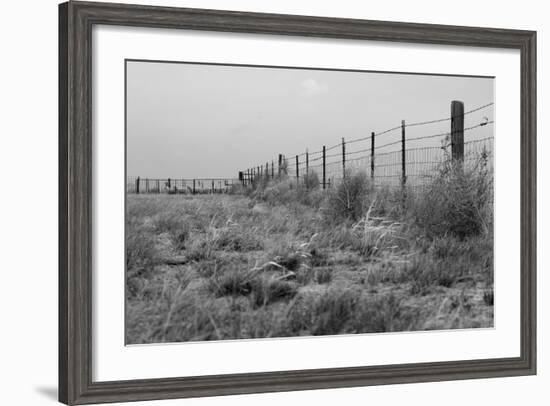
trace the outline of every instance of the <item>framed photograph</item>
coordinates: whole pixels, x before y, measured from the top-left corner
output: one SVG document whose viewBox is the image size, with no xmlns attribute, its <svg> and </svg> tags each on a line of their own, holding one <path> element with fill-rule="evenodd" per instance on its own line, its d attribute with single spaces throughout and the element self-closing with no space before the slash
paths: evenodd
<svg viewBox="0 0 550 406">
<path fill-rule="evenodd" d="M 70 1 L 59 5 L 59 400 L 67 405 L 525 375 L 536 374 L 536 205 L 536 32 L 527 31 Z"/>
</svg>

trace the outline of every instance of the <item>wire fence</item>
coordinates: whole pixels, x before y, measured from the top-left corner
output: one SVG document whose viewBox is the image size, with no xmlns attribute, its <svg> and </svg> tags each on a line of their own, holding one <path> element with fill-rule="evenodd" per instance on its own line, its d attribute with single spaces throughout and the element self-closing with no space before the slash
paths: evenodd
<svg viewBox="0 0 550 406">
<path fill-rule="evenodd" d="M 370 135 L 347 140 L 343 138 L 339 143 L 296 154 L 278 154 L 277 158 L 239 172 L 239 181 L 244 185 L 251 185 L 256 178 L 283 176 L 294 177 L 299 183 L 312 173 L 316 174 L 322 187 L 329 187 L 344 178 L 351 171 L 366 171 L 377 185 L 391 184 L 405 184 L 414 186 L 423 184 L 434 175 L 444 162 L 455 160 L 461 161 L 464 166 L 474 165 L 481 159 L 492 168 L 493 164 L 494 119 L 494 103 L 488 103 L 464 112 L 463 102 L 453 101 L 451 105 L 451 114 L 447 117 L 407 123 L 404 119 L 401 124 L 378 132 L 373 131 Z"/>
<path fill-rule="evenodd" d="M 138 176 L 128 176 L 126 182 L 126 193 L 139 194 L 209 194 L 230 193 L 233 189 L 235 184 L 239 184 L 239 179 L 223 178 L 197 178 L 193 179 L 157 178 L 142 178 Z"/>
</svg>

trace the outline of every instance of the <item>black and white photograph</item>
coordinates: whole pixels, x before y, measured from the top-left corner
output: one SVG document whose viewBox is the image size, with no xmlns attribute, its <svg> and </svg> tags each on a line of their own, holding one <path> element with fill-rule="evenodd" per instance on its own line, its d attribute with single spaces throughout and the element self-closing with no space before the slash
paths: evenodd
<svg viewBox="0 0 550 406">
<path fill-rule="evenodd" d="M 493 274 L 494 78 L 423 73 L 359 71 L 288 67 L 231 65 L 168 61 L 126 60 L 126 344 L 138 344 L 459 329 L 493 328 L 494 299 Z"/>
</svg>

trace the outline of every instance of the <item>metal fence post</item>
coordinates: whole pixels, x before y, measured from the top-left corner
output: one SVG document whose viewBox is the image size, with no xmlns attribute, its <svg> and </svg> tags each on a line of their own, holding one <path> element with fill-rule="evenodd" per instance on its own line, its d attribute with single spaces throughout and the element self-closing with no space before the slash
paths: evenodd
<svg viewBox="0 0 550 406">
<path fill-rule="evenodd" d="M 345 179 L 346 173 L 346 164 L 345 159 L 346 161 L 345 143 L 344 137 L 342 137 L 342 175 L 343 179 Z"/>
<path fill-rule="evenodd" d="M 326 189 L 326 148 L 323 144 L 322 153 L 322 181 L 323 189 Z"/>
<path fill-rule="evenodd" d="M 405 129 L 406 125 L 405 124 L 405 120 L 402 120 L 401 126 L 402 138 L 401 142 L 402 150 L 401 158 L 402 162 L 402 182 L 403 186 L 405 185 L 406 181 L 406 158 L 405 133 Z"/>
<path fill-rule="evenodd" d="M 374 181 L 375 169 L 375 132 L 371 132 L 371 177 Z"/>
</svg>

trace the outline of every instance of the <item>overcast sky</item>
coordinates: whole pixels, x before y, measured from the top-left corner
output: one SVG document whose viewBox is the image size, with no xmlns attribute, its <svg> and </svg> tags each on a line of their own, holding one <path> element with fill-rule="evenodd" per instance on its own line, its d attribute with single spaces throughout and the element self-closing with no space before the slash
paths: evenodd
<svg viewBox="0 0 550 406">
<path fill-rule="evenodd" d="M 347 140 L 367 136 L 373 131 L 377 132 L 400 125 L 401 121 L 413 122 L 449 117 L 451 100 L 464 101 L 466 111 L 494 101 L 494 79 L 488 78 L 311 70 L 128 61 L 127 66 L 127 175 L 132 176 L 168 178 L 235 177 L 240 170 L 276 159 L 278 153 L 293 155 L 337 144 L 344 136 Z M 407 138 L 449 131 L 449 121 L 437 124 L 407 128 Z M 484 118 L 493 119 L 493 106 L 465 117 L 466 127 L 480 122 Z M 466 141 L 492 135 L 493 126 L 485 126 L 465 134 Z M 430 139 L 416 142 L 415 146 L 437 146 L 440 140 Z M 349 145 L 348 152 L 370 147 L 368 142 Z M 400 132 L 384 135 L 384 143 L 399 139 Z"/>
</svg>

